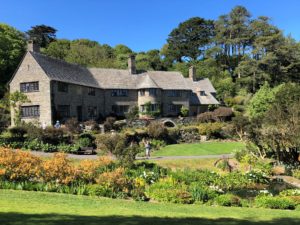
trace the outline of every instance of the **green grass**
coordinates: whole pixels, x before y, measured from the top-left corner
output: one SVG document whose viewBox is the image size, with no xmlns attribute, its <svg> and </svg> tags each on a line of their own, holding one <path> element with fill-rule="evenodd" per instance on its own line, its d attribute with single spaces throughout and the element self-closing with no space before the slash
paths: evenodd
<svg viewBox="0 0 300 225">
<path fill-rule="evenodd" d="M 152 162 L 160 166 L 172 169 L 172 170 L 183 169 L 207 169 L 212 170 L 218 172 L 222 171 L 213 165 L 218 159 L 214 158 L 207 158 L 205 159 L 166 159 L 154 160 L 150 160 L 150 162 Z"/>
<path fill-rule="evenodd" d="M 149 203 L 120 200 L 82 196 L 67 195 L 54 193 L 45 193 L 7 190 L 0 190 L 0 225 L 36 225 L 40 224 L 47 225 L 79 224 L 100 225 L 143 225 L 148 225 L 152 224 L 159 225 L 219 225 L 223 224 L 230 225 L 273 225 L 277 224 L 284 225 L 298 225 L 300 220 L 300 211 L 269 210 L 265 209 L 243 208 L 210 207 L 199 205 L 182 205 L 155 203 Z"/>
<path fill-rule="evenodd" d="M 205 142 L 205 143 L 183 144 L 168 145 L 160 150 L 153 152 L 152 156 L 192 156 L 211 155 L 215 155 L 232 153 L 234 150 L 244 148 L 245 144 L 241 142 Z"/>
</svg>

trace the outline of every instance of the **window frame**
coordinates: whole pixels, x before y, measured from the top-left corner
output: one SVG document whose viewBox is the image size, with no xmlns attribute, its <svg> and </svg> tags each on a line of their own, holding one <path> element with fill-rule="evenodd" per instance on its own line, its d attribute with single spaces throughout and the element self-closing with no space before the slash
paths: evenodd
<svg viewBox="0 0 300 225">
<path fill-rule="evenodd" d="M 35 81 L 31 82 L 24 82 L 20 83 L 20 92 L 25 93 L 35 92 L 39 92 L 39 81 Z"/>
<path fill-rule="evenodd" d="M 206 96 L 206 94 L 204 90 L 202 90 L 199 92 L 200 96 Z"/>
<path fill-rule="evenodd" d="M 96 96 L 96 88 L 90 87 L 88 87 L 88 95 L 91 96 Z"/>
<path fill-rule="evenodd" d="M 128 89 L 112 89 L 111 92 L 111 97 L 128 97 Z"/>
<path fill-rule="evenodd" d="M 21 106 L 20 109 L 21 118 L 33 118 L 40 117 L 40 105 L 31 105 L 29 106 Z M 24 115 L 25 114 L 27 115 Z"/>
</svg>

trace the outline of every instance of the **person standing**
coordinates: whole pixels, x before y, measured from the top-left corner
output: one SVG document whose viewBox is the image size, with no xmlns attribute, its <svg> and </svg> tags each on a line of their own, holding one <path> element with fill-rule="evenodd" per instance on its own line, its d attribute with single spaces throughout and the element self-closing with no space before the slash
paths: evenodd
<svg viewBox="0 0 300 225">
<path fill-rule="evenodd" d="M 147 140 L 144 142 L 145 148 L 146 158 L 149 159 L 150 155 L 151 148 L 151 144 L 150 144 L 149 140 Z"/>
</svg>

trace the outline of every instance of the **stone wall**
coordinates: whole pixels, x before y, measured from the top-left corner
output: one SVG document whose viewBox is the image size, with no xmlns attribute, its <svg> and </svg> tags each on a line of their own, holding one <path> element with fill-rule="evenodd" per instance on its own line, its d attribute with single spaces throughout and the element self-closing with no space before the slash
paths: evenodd
<svg viewBox="0 0 300 225">
<path fill-rule="evenodd" d="M 88 94 L 89 88 L 84 86 L 72 84 L 68 84 L 68 92 L 60 92 L 58 89 L 58 81 L 51 81 L 51 95 L 53 107 L 57 109 L 59 105 L 70 105 L 70 117 L 78 118 L 77 106 L 82 106 L 82 120 L 98 119 L 100 115 L 104 116 L 104 109 L 105 111 L 104 102 L 104 90 L 95 88 L 95 96 L 90 95 Z M 88 107 L 97 107 L 97 118 L 90 118 L 88 114 Z"/>
<path fill-rule="evenodd" d="M 51 111 L 50 88 L 50 81 L 49 79 L 43 70 L 35 60 L 31 54 L 27 52 L 24 58 L 22 63 L 16 72 L 14 77 L 10 84 L 10 94 L 16 91 L 20 91 L 20 83 L 29 82 L 39 82 L 39 91 L 35 92 L 25 93 L 31 101 L 30 103 L 23 104 L 23 106 L 38 105 L 40 106 L 40 117 L 25 118 L 21 119 L 26 122 L 36 122 L 42 124 L 51 125 L 53 121 L 52 122 Z M 14 110 L 11 110 L 11 125 L 14 126 Z"/>
</svg>

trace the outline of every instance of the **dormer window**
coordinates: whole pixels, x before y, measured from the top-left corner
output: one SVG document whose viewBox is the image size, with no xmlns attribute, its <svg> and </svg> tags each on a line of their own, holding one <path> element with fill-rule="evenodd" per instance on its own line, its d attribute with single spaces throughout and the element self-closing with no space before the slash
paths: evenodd
<svg viewBox="0 0 300 225">
<path fill-rule="evenodd" d="M 39 91 L 39 82 L 28 82 L 26 83 L 21 83 L 20 86 L 20 91 L 24 93 L 32 92 L 36 92 Z"/>
<path fill-rule="evenodd" d="M 205 91 L 200 91 L 200 96 L 206 96 Z"/>
</svg>

